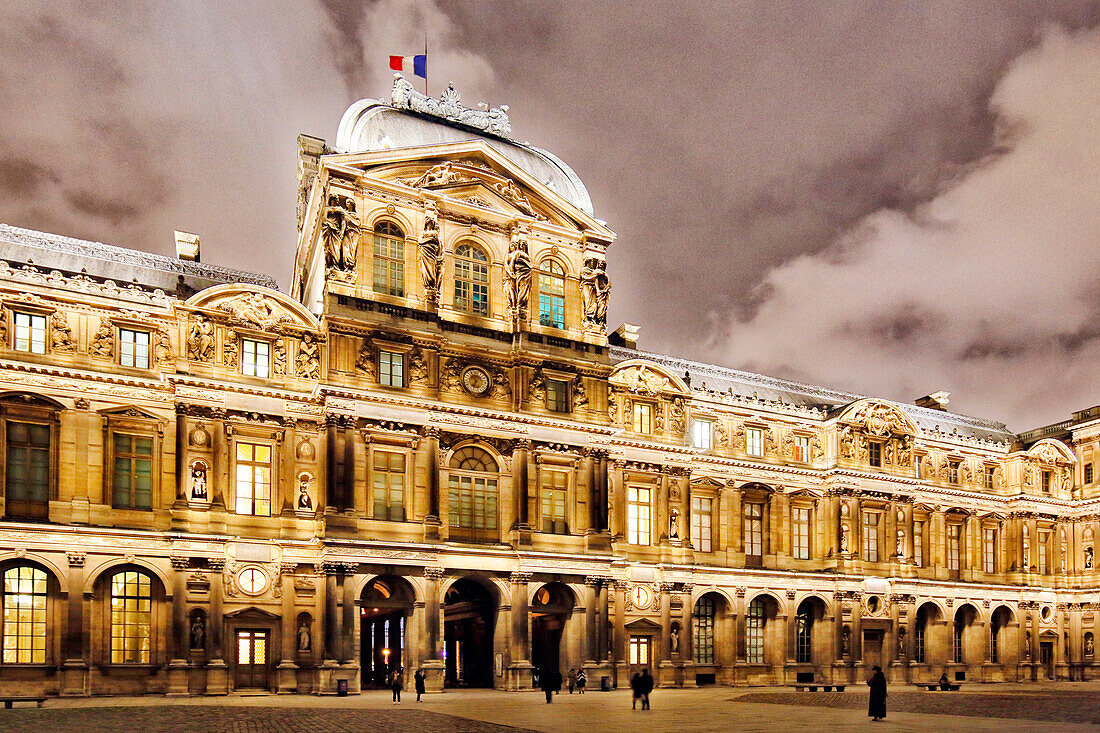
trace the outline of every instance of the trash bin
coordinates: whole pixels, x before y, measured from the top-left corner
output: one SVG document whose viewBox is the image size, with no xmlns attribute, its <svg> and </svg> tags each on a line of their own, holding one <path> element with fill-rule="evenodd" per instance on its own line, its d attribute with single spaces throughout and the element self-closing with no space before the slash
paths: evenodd
<svg viewBox="0 0 1100 733">
<path fill-rule="evenodd" d="M 607 692 L 612 689 L 610 676 L 601 676 L 601 691 Z"/>
<path fill-rule="evenodd" d="M 348 696 L 348 679 L 338 679 L 337 682 L 337 696 Z"/>
</svg>

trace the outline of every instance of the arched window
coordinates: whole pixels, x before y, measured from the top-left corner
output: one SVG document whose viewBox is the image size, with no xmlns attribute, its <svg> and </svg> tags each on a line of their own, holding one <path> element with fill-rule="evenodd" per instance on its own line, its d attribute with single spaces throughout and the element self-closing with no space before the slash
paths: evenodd
<svg viewBox="0 0 1100 733">
<path fill-rule="evenodd" d="M 498 467 L 494 459 L 485 450 L 472 446 L 457 450 L 450 461 L 448 516 L 452 535 L 469 539 L 495 541 L 499 539 L 498 524 Z"/>
<path fill-rule="evenodd" d="M 375 292 L 397 296 L 404 296 L 404 264 L 405 250 L 404 233 L 397 225 L 389 221 L 383 220 L 375 224 L 373 239 L 373 288 Z"/>
<path fill-rule="evenodd" d="M 746 661 L 750 664 L 764 664 L 764 637 L 765 615 L 765 601 L 761 598 L 756 598 L 749 605 L 746 620 Z"/>
<path fill-rule="evenodd" d="M 956 618 L 953 628 L 953 646 L 952 650 L 954 662 L 960 664 L 964 662 L 964 650 L 963 643 L 965 624 Z"/>
<path fill-rule="evenodd" d="M 127 570 L 115 574 L 111 579 L 110 659 L 112 664 L 140 663 L 147 664 L 150 660 L 152 603 L 152 590 L 150 576 L 138 571 Z"/>
<path fill-rule="evenodd" d="M 926 637 L 927 615 L 925 608 L 921 608 L 918 612 L 914 629 L 914 661 L 923 664 L 926 660 Z"/>
<path fill-rule="evenodd" d="M 696 664 L 710 665 L 714 663 L 714 652 L 716 605 L 714 598 L 708 595 L 702 597 L 696 604 L 692 618 L 694 660 Z"/>
<path fill-rule="evenodd" d="M 455 258 L 454 308 L 462 312 L 480 315 L 488 315 L 489 297 L 488 293 L 489 277 L 489 267 L 488 258 L 484 251 L 472 244 L 464 242 L 457 246 Z"/>
<path fill-rule="evenodd" d="M 558 262 L 548 259 L 539 275 L 539 325 L 561 329 L 565 327 L 565 316 L 564 312 L 565 272 L 563 267 Z"/>
<path fill-rule="evenodd" d="M 796 618 L 796 662 L 802 664 L 808 664 L 812 662 L 812 639 L 813 617 L 812 610 L 808 607 L 804 606 L 799 609 Z"/>
<path fill-rule="evenodd" d="M 6 570 L 3 576 L 2 615 L 2 659 L 4 664 L 44 664 L 46 660 L 47 619 L 46 615 L 47 593 L 47 574 L 42 570 L 28 565 L 19 565 Z"/>
</svg>

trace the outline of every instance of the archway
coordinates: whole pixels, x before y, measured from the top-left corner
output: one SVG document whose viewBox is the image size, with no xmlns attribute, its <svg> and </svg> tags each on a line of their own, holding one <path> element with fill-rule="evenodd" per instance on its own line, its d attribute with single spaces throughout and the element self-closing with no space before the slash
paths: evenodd
<svg viewBox="0 0 1100 733">
<path fill-rule="evenodd" d="M 782 666 L 784 662 L 786 641 L 778 631 L 779 625 L 776 621 L 780 611 L 779 602 L 769 594 L 764 593 L 753 598 L 747 606 L 745 624 L 745 660 L 748 665 L 757 665 Z"/>
<path fill-rule="evenodd" d="M 939 608 L 933 603 L 927 602 L 919 607 L 916 614 L 913 632 L 913 661 L 918 664 L 927 665 L 933 662 L 932 650 L 934 646 L 932 638 L 933 630 L 941 616 Z"/>
<path fill-rule="evenodd" d="M 381 576 L 371 580 L 364 588 L 360 597 L 360 626 L 361 684 L 362 688 L 385 686 L 391 671 L 405 667 L 406 645 L 406 627 L 413 608 L 414 593 L 408 582 L 396 576 Z"/>
<path fill-rule="evenodd" d="M 548 670 L 561 672 L 567 665 L 567 649 L 563 642 L 566 625 L 572 613 L 576 601 L 571 590 L 563 584 L 555 582 L 544 585 L 536 591 L 531 607 L 531 660 L 533 665 L 541 674 Z"/>
<path fill-rule="evenodd" d="M 960 606 L 955 613 L 952 631 L 951 662 L 964 667 L 961 672 L 956 672 L 956 680 L 960 680 L 965 678 L 965 667 L 977 661 L 979 656 L 974 639 L 977 620 L 978 622 L 978 610 L 972 605 L 967 603 Z"/>
<path fill-rule="evenodd" d="M 490 591 L 480 583 L 470 578 L 460 578 L 448 589 L 444 598 L 444 630 L 445 686 L 493 687 L 493 643 L 495 620 L 496 602 Z"/>
<path fill-rule="evenodd" d="M 826 604 L 817 596 L 810 596 L 802 601 L 797 608 L 793 629 L 795 660 L 798 665 L 811 665 L 820 666 L 823 660 L 831 659 L 831 630 L 822 622 L 827 612 Z M 813 672 L 802 667 L 798 672 L 801 681 L 801 676 L 808 673 L 811 677 L 808 681 L 816 681 L 812 678 Z"/>
<path fill-rule="evenodd" d="M 1009 651 L 1007 641 L 1010 635 L 1004 631 L 1013 620 L 1012 611 L 1006 606 L 1001 605 L 997 608 L 990 617 L 990 663 L 1007 665 L 1009 661 L 1007 655 Z"/>
<path fill-rule="evenodd" d="M 713 591 L 704 594 L 696 601 L 692 615 L 692 654 L 696 672 L 696 685 L 722 683 L 733 683 L 728 674 L 734 662 L 734 646 L 732 642 L 733 626 L 730 605 L 726 598 L 719 593 Z"/>
</svg>

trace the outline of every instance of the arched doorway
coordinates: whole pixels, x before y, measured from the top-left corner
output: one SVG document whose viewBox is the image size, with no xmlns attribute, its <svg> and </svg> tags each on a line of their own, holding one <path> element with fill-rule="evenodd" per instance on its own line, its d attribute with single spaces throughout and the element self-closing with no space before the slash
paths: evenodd
<svg viewBox="0 0 1100 733">
<path fill-rule="evenodd" d="M 1012 611 L 1006 606 L 1001 605 L 997 608 L 990 617 L 990 663 L 1003 665 L 1006 670 L 1010 661 L 1009 656 L 1014 650 L 1008 648 L 1009 635 L 1006 630 L 1013 620 Z"/>
<path fill-rule="evenodd" d="M 451 585 L 444 596 L 444 630 L 445 686 L 493 687 L 493 645 L 496 605 L 493 595 L 484 585 L 470 578 L 461 578 Z"/>
<path fill-rule="evenodd" d="M 536 591 L 531 607 L 531 660 L 535 669 L 542 673 L 548 670 L 561 672 L 568 664 L 568 655 L 566 646 L 563 642 L 567 623 L 572 613 L 575 603 L 574 593 L 562 583 L 555 582 L 544 585 Z"/>
<path fill-rule="evenodd" d="M 940 610 L 934 603 L 926 602 L 919 607 L 915 616 L 913 631 L 913 662 L 919 665 L 931 665 L 935 660 L 932 651 L 934 647 L 932 636 L 937 623 L 940 619 Z"/>
<path fill-rule="evenodd" d="M 951 661 L 963 668 L 955 673 L 955 680 L 960 681 L 965 679 L 966 668 L 980 661 L 981 654 L 975 640 L 976 623 L 978 619 L 978 611 L 972 604 L 963 604 L 955 612 L 952 632 Z"/>
<path fill-rule="evenodd" d="M 729 685 L 732 681 L 728 674 L 734 662 L 732 639 L 732 621 L 729 603 L 721 594 L 714 592 L 707 592 L 696 601 L 692 615 L 692 655 L 696 673 L 696 685 L 702 685 L 720 683 Z"/>
<path fill-rule="evenodd" d="M 413 607 L 414 593 L 407 581 L 395 576 L 381 576 L 371 580 L 364 588 L 360 597 L 360 624 L 361 688 L 380 687 L 386 685 L 391 671 L 405 667 L 407 625 Z"/>
<path fill-rule="evenodd" d="M 786 639 L 778 632 L 779 626 L 777 622 L 780 606 L 775 598 L 766 593 L 757 596 L 750 601 L 746 609 L 744 646 L 747 678 L 747 684 L 775 684 L 785 662 Z"/>
<path fill-rule="evenodd" d="M 819 598 L 812 596 L 802 600 L 797 609 L 794 624 L 794 635 L 795 660 L 798 665 L 798 681 L 821 681 L 816 678 L 814 667 L 820 667 L 824 661 L 831 659 L 831 629 L 826 628 L 823 620 L 827 612 L 825 603 Z"/>
</svg>

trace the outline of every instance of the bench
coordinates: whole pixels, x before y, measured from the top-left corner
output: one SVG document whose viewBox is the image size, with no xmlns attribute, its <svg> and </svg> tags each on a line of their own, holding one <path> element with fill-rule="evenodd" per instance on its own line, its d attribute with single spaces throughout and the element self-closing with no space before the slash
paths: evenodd
<svg viewBox="0 0 1100 733">
<path fill-rule="evenodd" d="M 21 696 L 0 696 L 0 700 L 4 702 L 5 709 L 12 709 L 15 702 L 33 702 L 37 703 L 37 707 L 42 707 L 47 697 Z"/>
<path fill-rule="evenodd" d="M 836 691 L 841 692 L 845 691 L 846 685 L 818 684 L 799 684 L 794 686 L 797 692 L 803 692 L 807 691 L 812 692 L 817 692 L 819 688 L 823 691 L 828 692 Z"/>
<path fill-rule="evenodd" d="M 934 691 L 941 690 L 942 688 L 940 683 L 926 684 L 928 683 L 918 683 L 917 687 L 925 687 L 929 691 Z M 951 684 L 949 683 L 944 691 L 957 691 L 961 688 L 959 684 Z"/>
</svg>

